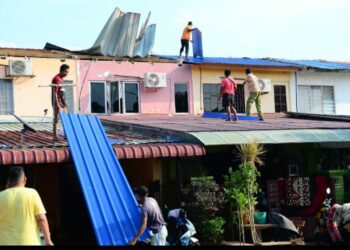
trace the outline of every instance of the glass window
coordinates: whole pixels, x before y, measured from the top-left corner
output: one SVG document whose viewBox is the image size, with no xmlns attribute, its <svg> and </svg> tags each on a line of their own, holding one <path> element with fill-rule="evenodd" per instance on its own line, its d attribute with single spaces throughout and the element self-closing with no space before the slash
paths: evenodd
<svg viewBox="0 0 350 250">
<path fill-rule="evenodd" d="M 91 82 L 91 113 L 102 114 L 106 113 L 106 108 L 105 87 L 105 83 L 97 82 Z"/>
<path fill-rule="evenodd" d="M 13 84 L 11 80 L 4 80 L 0 79 L 0 115 L 8 115 L 10 111 L 11 112 L 14 112 L 14 101 Z"/>
<path fill-rule="evenodd" d="M 278 113 L 287 112 L 287 105 L 286 90 L 286 86 L 282 85 L 275 85 L 274 88 L 275 106 L 275 112 Z"/>
<path fill-rule="evenodd" d="M 188 97 L 188 84 L 175 84 L 175 103 L 176 113 L 187 113 L 189 112 Z"/>
<path fill-rule="evenodd" d="M 207 112 L 224 112 L 221 102 L 218 101 L 218 99 L 220 92 L 220 85 L 218 84 L 205 84 L 203 85 L 204 111 Z"/>
<path fill-rule="evenodd" d="M 207 112 L 216 112 L 220 113 L 225 112 L 224 108 L 222 106 L 222 102 L 217 100 L 219 99 L 218 98 L 220 93 L 220 84 L 204 84 L 203 87 L 203 91 L 204 111 Z M 245 113 L 245 102 L 244 87 L 242 84 L 238 84 L 235 96 L 235 102 L 234 106 L 238 113 Z"/>
<path fill-rule="evenodd" d="M 128 113 L 139 113 L 139 97 L 138 99 L 139 92 L 139 88 L 138 83 L 124 83 L 124 87 L 125 105 L 125 112 Z"/>
<path fill-rule="evenodd" d="M 298 102 L 299 112 L 305 113 L 322 114 L 335 114 L 334 88 L 333 86 L 314 86 L 305 85 L 301 86 L 298 86 Z"/>
<path fill-rule="evenodd" d="M 122 109 L 122 102 L 121 104 L 122 99 L 120 93 L 119 86 L 119 82 L 111 82 L 110 85 L 110 91 L 111 109 L 111 113 L 120 113 Z"/>
<path fill-rule="evenodd" d="M 72 86 L 66 86 L 64 87 L 65 91 L 65 99 L 68 106 L 68 112 L 71 113 L 75 113 L 74 104 L 74 87 Z M 64 81 L 63 84 L 73 84 L 73 82 L 71 81 Z"/>
</svg>

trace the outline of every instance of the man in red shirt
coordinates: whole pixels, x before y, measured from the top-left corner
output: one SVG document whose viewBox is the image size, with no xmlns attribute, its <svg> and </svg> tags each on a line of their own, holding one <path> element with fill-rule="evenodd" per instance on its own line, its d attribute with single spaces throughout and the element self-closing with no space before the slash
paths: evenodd
<svg viewBox="0 0 350 250">
<path fill-rule="evenodd" d="M 61 109 L 66 110 L 68 106 L 65 101 L 64 92 L 64 88 L 63 90 L 60 86 L 63 82 L 63 78 L 64 78 L 68 75 L 69 71 L 69 67 L 67 64 L 63 64 L 60 68 L 60 73 L 55 76 L 52 80 L 52 84 L 57 85 L 52 87 L 52 103 L 54 116 L 53 121 L 53 127 L 54 141 L 58 140 L 57 133 L 57 127 L 58 119 L 59 119 L 58 115 Z"/>
<path fill-rule="evenodd" d="M 226 77 L 222 80 L 221 85 L 219 100 L 220 100 L 222 96 L 222 104 L 225 109 L 227 113 L 228 117 L 227 121 L 232 121 L 231 115 L 231 111 L 235 116 L 235 121 L 238 121 L 238 117 L 236 109 L 234 107 L 234 97 L 237 87 L 237 82 L 230 77 L 231 73 L 231 71 L 227 69 L 224 73 Z"/>
</svg>

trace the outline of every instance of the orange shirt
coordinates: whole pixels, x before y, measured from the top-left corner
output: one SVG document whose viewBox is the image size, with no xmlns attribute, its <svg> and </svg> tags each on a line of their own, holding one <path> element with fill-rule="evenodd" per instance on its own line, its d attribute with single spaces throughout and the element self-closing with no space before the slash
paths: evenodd
<svg viewBox="0 0 350 250">
<path fill-rule="evenodd" d="M 181 40 L 190 40 L 192 26 L 188 25 L 184 30 L 182 35 Z"/>
</svg>

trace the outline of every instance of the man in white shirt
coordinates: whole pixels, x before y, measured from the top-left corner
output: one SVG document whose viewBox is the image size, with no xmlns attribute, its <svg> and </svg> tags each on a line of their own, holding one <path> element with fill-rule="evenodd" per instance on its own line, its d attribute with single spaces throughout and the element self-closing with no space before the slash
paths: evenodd
<svg viewBox="0 0 350 250">
<path fill-rule="evenodd" d="M 261 90 L 258 82 L 258 78 L 253 74 L 250 68 L 246 68 L 246 75 L 247 75 L 245 80 L 244 83 L 248 85 L 248 89 L 250 93 L 250 95 L 247 102 L 246 115 L 250 117 L 252 103 L 253 105 L 254 101 L 256 106 L 260 122 L 264 120 L 263 115 L 261 108 Z"/>
</svg>

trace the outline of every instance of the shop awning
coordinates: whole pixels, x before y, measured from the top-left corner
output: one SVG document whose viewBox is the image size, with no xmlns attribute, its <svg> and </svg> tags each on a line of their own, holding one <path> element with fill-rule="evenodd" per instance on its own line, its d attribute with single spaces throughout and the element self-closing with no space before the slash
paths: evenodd
<svg viewBox="0 0 350 250">
<path fill-rule="evenodd" d="M 121 147 L 115 147 L 114 149 L 119 159 L 133 159 L 154 158 L 167 158 L 182 157 L 186 157 L 201 156 L 206 154 L 205 148 L 203 146 L 196 144 L 161 144 L 157 145 L 144 145 Z"/>
<path fill-rule="evenodd" d="M 165 144 L 143 145 L 121 146 L 115 146 L 114 150 L 120 160 L 127 159 L 165 158 L 188 157 L 202 156 L 206 154 L 205 148 L 202 145 L 185 143 L 163 143 Z M 67 163 L 71 163 L 72 161 L 70 151 L 68 148 L 50 148 L 46 149 L 12 149 L 0 150 L 0 165 L 17 165 L 22 164 L 26 165 L 31 164 L 44 164 Z"/>
<path fill-rule="evenodd" d="M 350 142 L 350 129 L 301 129 L 297 130 L 274 130 L 246 131 L 235 131 L 213 132 L 195 132 L 189 133 L 201 141 L 205 146 L 226 145 L 231 145 L 246 144 L 250 142 L 255 139 L 258 143 L 267 144 L 275 144 L 298 143 L 317 143 L 340 142 Z"/>
</svg>

